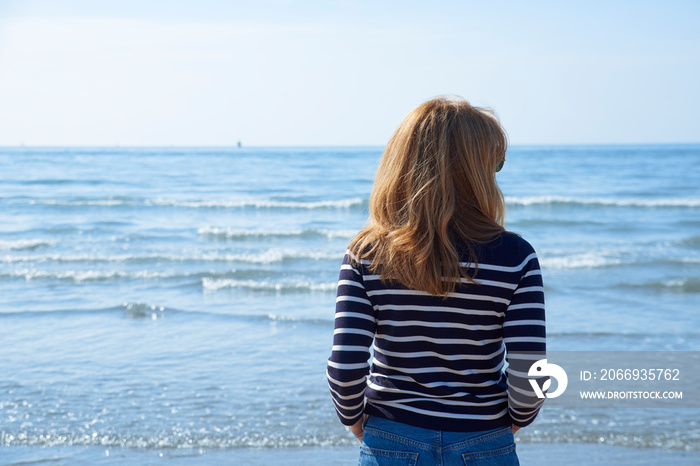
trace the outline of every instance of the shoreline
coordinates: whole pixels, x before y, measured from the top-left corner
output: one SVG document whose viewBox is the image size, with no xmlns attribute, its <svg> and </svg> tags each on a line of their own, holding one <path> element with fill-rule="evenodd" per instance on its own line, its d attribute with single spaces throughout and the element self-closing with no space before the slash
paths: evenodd
<svg viewBox="0 0 700 466">
<path fill-rule="evenodd" d="M 327 447 L 260 448 L 245 448 L 222 450 L 169 449 L 159 450 L 145 450 L 84 446 L 56 447 L 10 446 L 0 448 L 0 465 L 35 464 L 69 465 L 83 463 L 96 465 L 123 464 L 153 465 L 157 464 L 180 465 L 203 464 L 242 464 L 251 465 L 284 464 L 288 466 L 335 465 L 356 465 L 359 451 L 357 446 Z M 695 465 L 700 464 L 700 451 L 687 451 L 594 444 L 556 443 L 519 443 L 516 447 L 522 466 L 543 464 L 544 460 L 549 464 L 562 464 L 589 465 L 604 464 L 627 465 L 656 465 L 669 462 L 676 466 Z"/>
</svg>

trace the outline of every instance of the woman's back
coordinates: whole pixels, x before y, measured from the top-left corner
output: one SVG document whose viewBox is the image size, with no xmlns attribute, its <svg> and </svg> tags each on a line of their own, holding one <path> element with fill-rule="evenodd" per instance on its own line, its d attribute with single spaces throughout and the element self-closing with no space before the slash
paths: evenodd
<svg viewBox="0 0 700 466">
<path fill-rule="evenodd" d="M 531 246 L 517 235 L 505 233 L 488 243 L 473 247 L 479 261 L 474 283 L 465 279 L 446 297 L 433 295 L 381 280 L 380 275 L 370 272 L 367 261 L 360 262 L 348 252 L 341 270 L 338 292 L 334 345 L 328 368 L 329 382 L 339 415 L 352 419 L 364 412 L 422 428 L 452 431 L 479 431 L 510 425 L 515 421 L 523 426 L 535 416 L 540 404 L 531 407 L 533 400 L 512 398 L 510 413 L 506 377 L 503 372 L 505 352 L 543 354 L 545 349 L 544 295 L 537 257 Z M 373 355 L 370 367 L 366 359 L 373 340 Z M 357 406 L 363 394 L 367 401 L 367 406 Z"/>
</svg>

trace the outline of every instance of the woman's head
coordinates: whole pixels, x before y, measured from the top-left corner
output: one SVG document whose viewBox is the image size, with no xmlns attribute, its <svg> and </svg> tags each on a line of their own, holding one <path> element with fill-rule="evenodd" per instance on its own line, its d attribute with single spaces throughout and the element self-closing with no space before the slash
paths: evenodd
<svg viewBox="0 0 700 466">
<path fill-rule="evenodd" d="M 454 281 L 466 274 L 459 264 L 457 244 L 460 240 L 469 250 L 472 261 L 476 260 L 470 245 L 492 238 L 501 232 L 505 208 L 503 197 L 495 179 L 496 169 L 504 159 L 507 145 L 506 134 L 491 111 L 472 106 L 461 98 L 436 98 L 421 105 L 408 114 L 389 141 L 381 158 L 370 200 L 370 222 L 351 244 L 351 249 L 355 254 L 371 259 L 374 267 L 379 267 L 386 278 L 396 280 L 408 287 L 420 289 L 436 294 L 445 294 L 454 289 Z"/>
</svg>

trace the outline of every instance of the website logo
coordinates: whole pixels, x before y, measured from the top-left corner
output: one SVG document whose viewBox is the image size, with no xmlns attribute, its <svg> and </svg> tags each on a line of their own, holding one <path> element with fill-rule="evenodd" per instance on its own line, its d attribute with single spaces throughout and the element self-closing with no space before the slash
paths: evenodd
<svg viewBox="0 0 700 466">
<path fill-rule="evenodd" d="M 568 384 L 568 378 L 566 372 L 558 365 L 548 363 L 546 359 L 541 359 L 533 364 L 528 371 L 528 377 L 551 377 L 543 383 L 541 388 L 536 380 L 530 379 L 529 381 L 534 391 L 538 398 L 545 398 L 545 394 L 551 385 L 551 378 L 557 379 L 557 389 L 551 393 L 546 393 L 546 398 L 555 398 L 561 395 L 565 390 Z"/>
</svg>

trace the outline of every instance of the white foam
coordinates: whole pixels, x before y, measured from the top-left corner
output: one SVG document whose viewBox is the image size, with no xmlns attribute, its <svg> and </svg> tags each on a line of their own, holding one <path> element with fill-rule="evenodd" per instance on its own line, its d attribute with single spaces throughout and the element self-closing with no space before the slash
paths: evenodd
<svg viewBox="0 0 700 466">
<path fill-rule="evenodd" d="M 606 257 L 595 253 L 584 253 L 569 256 L 553 257 L 540 257 L 540 263 L 543 268 L 561 269 L 582 268 L 598 268 L 622 265 L 623 261 L 619 259 Z"/>
<path fill-rule="evenodd" d="M 43 239 L 22 239 L 18 240 L 0 240 L 0 250 L 31 250 L 38 249 L 42 247 L 52 246 L 58 243 L 58 241 Z"/>
<path fill-rule="evenodd" d="M 354 230 L 338 230 L 316 229 L 311 228 L 303 229 L 275 230 L 254 230 L 238 229 L 227 227 L 204 227 L 198 229 L 198 234 L 218 237 L 226 239 L 278 237 L 291 237 L 320 236 L 324 236 L 330 239 L 337 238 L 353 238 L 358 232 Z"/>
<path fill-rule="evenodd" d="M 319 283 L 307 281 L 295 281 L 279 282 L 246 280 L 224 279 L 216 279 L 204 278 L 202 282 L 203 288 L 207 291 L 215 291 L 220 289 L 229 288 L 245 289 L 263 291 L 302 291 L 306 290 L 315 291 L 335 291 L 337 283 Z"/>
<path fill-rule="evenodd" d="M 286 249 L 271 249 L 255 253 L 244 253 L 230 254 L 211 252 L 197 255 L 153 254 L 125 254 L 107 255 L 85 254 L 72 254 L 28 255 L 22 256 L 10 255 L 0 256 L 0 263 L 31 263 L 54 262 L 64 263 L 81 262 L 104 263 L 137 262 L 159 261 L 168 262 L 242 262 L 262 264 L 278 263 L 287 260 L 342 260 L 343 256 L 342 252 L 326 252 L 322 251 Z"/>
<path fill-rule="evenodd" d="M 532 205 L 548 205 L 563 204 L 586 205 L 612 206 L 629 207 L 678 207 L 695 208 L 700 207 L 700 199 L 626 199 L 604 198 L 581 198 L 550 195 L 552 196 L 543 196 L 521 197 L 505 196 L 506 204 L 527 206 Z"/>
<path fill-rule="evenodd" d="M 302 201 L 284 201 L 262 200 L 216 200 L 194 201 L 180 201 L 160 199 L 146 201 L 146 205 L 176 206 L 180 207 L 201 208 L 243 208 L 247 207 L 262 208 L 288 208 L 307 209 L 336 208 L 343 209 L 363 205 L 364 201 L 362 198 L 352 198 L 339 200 L 300 202 Z"/>
<path fill-rule="evenodd" d="M 71 270 L 56 272 L 34 269 L 17 269 L 13 271 L 5 273 L 0 273 L 0 276 L 16 278 L 23 278 L 28 281 L 46 279 L 51 279 L 66 280 L 78 283 L 92 281 L 103 281 L 117 279 L 154 279 L 179 277 L 183 275 L 172 272 L 157 272 L 146 270 L 131 272 L 116 271 L 112 270 L 108 271 L 90 270 Z"/>
<path fill-rule="evenodd" d="M 72 200 L 50 199 L 40 199 L 28 201 L 30 205 L 41 205 L 75 207 L 84 206 L 102 206 L 106 207 L 119 206 L 154 206 L 200 208 L 249 208 L 268 209 L 281 208 L 304 209 L 345 209 L 363 205 L 366 201 L 362 198 L 352 198 L 336 200 L 314 201 L 283 201 L 250 199 L 236 200 L 219 199 L 207 200 L 182 200 L 158 198 L 154 199 L 130 199 L 80 199 Z"/>
<path fill-rule="evenodd" d="M 117 199 L 97 199 L 75 200 L 38 199 L 40 200 L 32 200 L 28 203 L 31 205 L 37 205 L 35 204 L 44 205 L 67 206 L 109 206 L 132 205 L 137 204 L 133 201 Z"/>
</svg>

